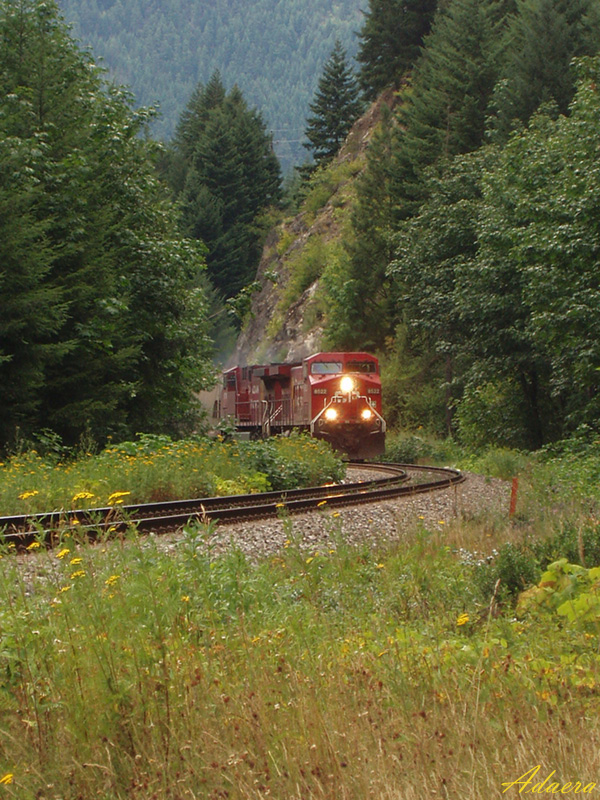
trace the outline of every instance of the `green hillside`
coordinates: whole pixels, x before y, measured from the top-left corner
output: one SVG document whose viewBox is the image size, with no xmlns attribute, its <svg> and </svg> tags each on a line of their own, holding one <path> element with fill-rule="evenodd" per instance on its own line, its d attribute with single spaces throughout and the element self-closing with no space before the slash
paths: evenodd
<svg viewBox="0 0 600 800">
<path fill-rule="evenodd" d="M 332 4 L 324 0 L 258 0 L 250 4 L 237 0 L 210 4 L 181 0 L 60 0 L 61 9 L 81 43 L 92 48 L 95 58 L 102 59 L 116 81 L 130 86 L 138 102 L 143 105 L 159 104 L 163 118 L 155 124 L 154 135 L 166 139 L 171 136 L 179 116 L 198 81 L 206 82 L 215 70 L 219 70 L 227 87 L 238 84 L 249 104 L 259 108 L 274 136 L 276 150 L 284 167 L 304 161 L 306 153 L 301 143 L 308 107 L 324 64 L 338 37 L 351 57 L 358 47 L 356 33 L 362 26 L 361 0 L 340 0 Z"/>
</svg>

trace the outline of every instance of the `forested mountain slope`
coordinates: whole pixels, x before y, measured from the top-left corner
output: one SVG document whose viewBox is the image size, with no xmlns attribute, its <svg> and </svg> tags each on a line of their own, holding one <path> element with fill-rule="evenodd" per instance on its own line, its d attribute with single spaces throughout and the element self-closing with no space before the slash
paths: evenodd
<svg viewBox="0 0 600 800">
<path fill-rule="evenodd" d="M 219 70 L 227 88 L 238 84 L 250 106 L 258 107 L 274 135 L 276 151 L 285 165 L 302 162 L 307 154 L 301 144 L 308 107 L 324 63 L 338 38 L 352 57 L 357 49 L 356 33 L 362 26 L 361 0 L 255 0 L 251 4 L 240 0 L 218 0 L 214 4 L 188 0 L 60 0 L 60 6 L 82 44 L 92 48 L 95 58 L 102 59 L 116 81 L 130 86 L 138 103 L 144 105 L 159 104 L 162 116 L 153 129 L 156 137 L 170 138 L 178 118 L 198 81 L 206 82 L 215 70 Z"/>
</svg>

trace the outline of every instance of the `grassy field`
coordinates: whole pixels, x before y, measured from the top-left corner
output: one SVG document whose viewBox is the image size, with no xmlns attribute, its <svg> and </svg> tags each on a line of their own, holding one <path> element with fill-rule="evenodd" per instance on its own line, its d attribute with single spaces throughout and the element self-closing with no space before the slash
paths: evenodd
<svg viewBox="0 0 600 800">
<path fill-rule="evenodd" d="M 0 462 L 0 515 L 21 514 L 63 509 L 72 509 L 244 493 L 293 488 L 338 480 L 344 473 L 343 463 L 324 443 L 304 436 L 293 436 L 254 442 L 223 441 L 201 437 L 172 442 L 167 436 L 141 435 L 136 442 L 126 442 L 109 447 L 98 454 L 84 453 L 77 458 L 61 459 L 30 450 Z"/>
<path fill-rule="evenodd" d="M 404 533 L 401 544 L 380 551 L 346 546 L 338 518 L 330 517 L 337 544 L 322 551 L 302 551 L 291 538 L 278 556 L 252 564 L 237 550 L 216 557 L 209 549 L 210 528 L 190 524 L 179 546 L 167 552 L 158 539 L 130 537 L 92 547 L 69 544 L 48 553 L 35 548 L 19 562 L 5 549 L 1 558 L 0 743 L 0 796 L 31 800 L 208 798 L 296 800 L 318 798 L 334 800 L 513 797 L 536 792 L 595 794 L 600 786 L 600 592 L 600 531 L 597 478 L 600 461 L 595 453 L 569 466 L 568 455 L 537 465 L 514 455 L 522 471 L 520 506 L 514 520 L 458 519 L 441 533 L 418 527 Z"/>
</svg>

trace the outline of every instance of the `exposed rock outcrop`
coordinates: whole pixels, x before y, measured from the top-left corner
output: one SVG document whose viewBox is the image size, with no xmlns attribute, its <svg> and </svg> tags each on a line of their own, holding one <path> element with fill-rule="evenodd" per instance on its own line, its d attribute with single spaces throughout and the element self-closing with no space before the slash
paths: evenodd
<svg viewBox="0 0 600 800">
<path fill-rule="evenodd" d="M 319 284 L 320 268 L 317 277 L 297 278 L 302 252 L 311 247 L 318 248 L 342 236 L 339 209 L 348 207 L 353 201 L 355 180 L 365 164 L 368 144 L 381 118 L 383 106 L 393 107 L 396 97 L 391 89 L 380 96 L 354 125 L 337 157 L 327 170 L 331 191 L 323 205 L 315 211 L 304 208 L 297 216 L 286 220 L 270 232 L 266 240 L 256 279 L 263 288 L 253 296 L 250 317 L 238 338 L 235 350 L 228 362 L 228 366 L 277 361 L 289 362 L 298 360 L 322 349 L 324 309 L 319 308 L 320 290 Z"/>
</svg>

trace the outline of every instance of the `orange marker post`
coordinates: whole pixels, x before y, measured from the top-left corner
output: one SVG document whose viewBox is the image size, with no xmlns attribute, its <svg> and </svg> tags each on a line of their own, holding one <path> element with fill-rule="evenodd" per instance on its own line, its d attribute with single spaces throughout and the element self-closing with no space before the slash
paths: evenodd
<svg viewBox="0 0 600 800">
<path fill-rule="evenodd" d="M 516 509 L 518 489 L 518 478 L 514 477 L 512 481 L 511 495 L 510 504 L 509 517 L 514 516 Z"/>
</svg>

